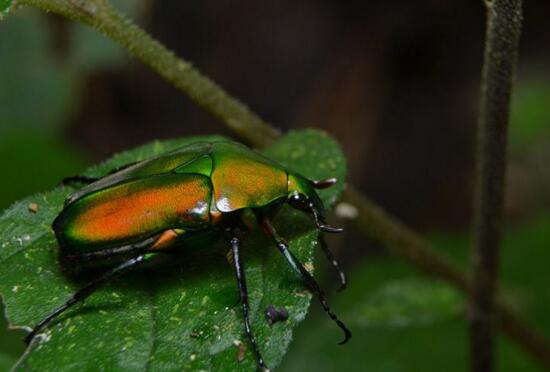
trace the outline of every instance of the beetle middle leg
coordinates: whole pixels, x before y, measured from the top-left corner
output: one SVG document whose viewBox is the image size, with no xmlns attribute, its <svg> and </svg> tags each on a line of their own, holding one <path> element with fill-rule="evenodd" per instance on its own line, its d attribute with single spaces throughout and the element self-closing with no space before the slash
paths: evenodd
<svg viewBox="0 0 550 372">
<path fill-rule="evenodd" d="M 230 241 L 232 256 L 232 262 L 234 267 L 239 290 L 242 309 L 244 320 L 246 334 L 253 348 L 259 367 L 263 370 L 268 370 L 261 354 L 255 337 L 252 331 L 249 318 L 249 310 L 248 293 L 244 269 L 241 261 L 239 249 L 240 247 L 240 235 L 238 229 L 233 229 L 232 234 L 233 235 Z"/>
<path fill-rule="evenodd" d="M 99 277 L 95 279 L 73 294 L 65 303 L 54 310 L 35 326 L 31 332 L 25 337 L 25 341 L 28 345 L 36 335 L 38 333 L 43 329 L 52 321 L 65 311 L 74 305 L 84 300 L 88 297 L 104 284 L 123 273 L 128 271 L 136 267 L 145 262 L 145 255 L 140 255 L 128 260 L 116 267 L 106 272 Z"/>
<path fill-rule="evenodd" d="M 276 231 L 269 218 L 262 216 L 260 218 L 260 222 L 269 236 L 274 240 L 279 250 L 293 269 L 301 278 L 309 290 L 317 297 L 325 311 L 329 316 L 342 330 L 345 336 L 344 340 L 339 343 L 341 344 L 346 343 L 351 337 L 351 333 L 344 323 L 338 319 L 331 309 L 324 293 L 311 274 L 305 269 L 303 265 L 293 254 L 288 248 L 288 244 L 286 242 Z"/>
</svg>

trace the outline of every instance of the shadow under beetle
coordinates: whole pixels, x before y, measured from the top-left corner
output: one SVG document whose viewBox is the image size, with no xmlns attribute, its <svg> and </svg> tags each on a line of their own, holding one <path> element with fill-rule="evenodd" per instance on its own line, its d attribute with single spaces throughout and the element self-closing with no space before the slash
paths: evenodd
<svg viewBox="0 0 550 372">
<path fill-rule="evenodd" d="M 310 214 L 319 230 L 334 233 L 342 230 L 325 225 L 325 209 L 315 190 L 332 186 L 336 179 L 313 181 L 289 171 L 279 164 L 235 142 L 199 142 L 178 149 L 152 159 L 130 164 L 114 171 L 101 179 L 79 176 L 64 179 L 65 184 L 89 184 L 68 197 L 62 210 L 52 224 L 59 246 L 59 261 L 64 269 L 71 270 L 92 266 L 98 263 L 108 263 L 111 268 L 76 292 L 65 303 L 54 310 L 35 326 L 26 338 L 27 344 L 54 319 L 67 309 L 91 295 L 94 291 L 114 277 L 139 266 L 155 255 L 185 246 L 187 239 L 210 230 L 221 232 L 228 241 L 239 290 L 246 334 L 251 344 L 260 369 L 267 369 L 250 325 L 248 296 L 244 269 L 239 252 L 243 225 L 241 214 L 248 209 L 254 213 L 259 223 L 295 272 L 300 276 L 306 286 L 319 300 L 323 308 L 344 332 L 344 344 L 352 334 L 331 310 L 324 294 L 312 276 L 288 248 L 287 241 L 279 236 L 270 219 L 284 203 Z M 342 289 L 346 284 L 346 278 L 327 246 L 321 240 L 321 247 L 339 276 Z"/>
</svg>

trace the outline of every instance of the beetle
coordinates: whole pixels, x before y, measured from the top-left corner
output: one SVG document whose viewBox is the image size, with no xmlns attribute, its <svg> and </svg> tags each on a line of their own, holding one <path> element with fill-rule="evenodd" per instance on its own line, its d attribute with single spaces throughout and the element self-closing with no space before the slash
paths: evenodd
<svg viewBox="0 0 550 372">
<path fill-rule="evenodd" d="M 244 268 L 239 251 L 245 226 L 242 218 L 245 211 L 252 211 L 260 225 L 307 287 L 319 300 L 325 311 L 345 333 L 343 344 L 351 337 L 351 333 L 332 311 L 323 292 L 315 280 L 288 248 L 287 242 L 277 232 L 270 219 L 286 203 L 311 215 L 319 231 L 334 233 L 343 231 L 327 225 L 325 221 L 325 209 L 315 189 L 331 187 L 337 180 L 332 178 L 314 182 L 239 143 L 228 141 L 197 142 L 156 157 L 119 168 L 101 178 L 77 176 L 64 179 L 63 184 L 87 184 L 66 198 L 64 207 L 51 225 L 58 243 L 58 256 L 63 269 L 69 270 L 85 268 L 98 263 L 107 263 L 110 268 L 75 293 L 63 304 L 44 317 L 26 337 L 27 344 L 54 319 L 75 304 L 82 301 L 111 279 L 140 265 L 159 254 L 185 248 L 187 242 L 200 234 L 221 233 L 227 240 L 239 290 L 245 330 L 260 369 L 267 369 L 250 324 L 248 294 Z M 342 290 L 346 285 L 346 278 L 334 256 L 321 239 L 321 247 L 339 276 Z"/>
</svg>

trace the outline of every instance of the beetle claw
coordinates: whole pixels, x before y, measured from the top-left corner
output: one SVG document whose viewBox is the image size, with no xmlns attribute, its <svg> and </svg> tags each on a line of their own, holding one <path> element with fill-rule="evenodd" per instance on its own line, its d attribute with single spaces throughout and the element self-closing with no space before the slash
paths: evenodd
<svg viewBox="0 0 550 372">
<path fill-rule="evenodd" d="M 351 331 L 344 327 L 343 329 L 345 334 L 345 339 L 342 341 L 338 343 L 338 345 L 342 345 L 348 342 L 351 338 L 352 336 Z"/>
</svg>

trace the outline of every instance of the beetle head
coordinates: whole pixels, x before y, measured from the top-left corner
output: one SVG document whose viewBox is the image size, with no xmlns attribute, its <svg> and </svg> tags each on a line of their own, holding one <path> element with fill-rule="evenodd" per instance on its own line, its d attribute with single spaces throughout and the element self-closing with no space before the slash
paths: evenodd
<svg viewBox="0 0 550 372">
<path fill-rule="evenodd" d="M 294 174 L 289 174 L 288 179 L 288 193 L 289 203 L 293 206 L 297 208 L 313 214 L 318 219 L 324 223 L 325 219 L 325 208 L 314 187 L 313 182 L 300 175 Z"/>
</svg>

